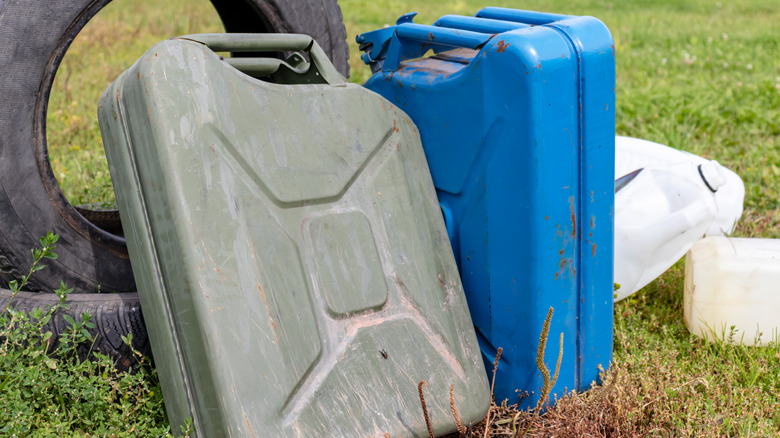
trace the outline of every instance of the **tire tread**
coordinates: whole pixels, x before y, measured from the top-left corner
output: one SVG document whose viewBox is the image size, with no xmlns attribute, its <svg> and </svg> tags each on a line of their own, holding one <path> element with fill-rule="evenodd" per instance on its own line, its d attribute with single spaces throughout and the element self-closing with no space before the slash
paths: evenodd
<svg viewBox="0 0 780 438">
<path fill-rule="evenodd" d="M 70 327 L 63 315 L 68 315 L 80 322 L 84 313 L 89 313 L 95 327 L 89 330 L 95 341 L 92 346 L 80 346 L 79 355 L 81 359 L 87 358 L 94 352 L 99 352 L 114 358 L 117 369 L 122 370 L 132 369 L 138 362 L 132 350 L 140 352 L 145 356 L 151 357 L 151 348 L 143 321 L 141 309 L 137 294 L 133 293 L 110 293 L 106 294 L 95 294 L 69 295 L 65 302 L 70 309 L 59 309 L 44 327 L 44 331 L 52 331 L 52 345 L 58 345 L 59 337 Z M 54 293 L 29 292 L 19 292 L 8 307 L 29 313 L 34 309 L 46 310 L 56 305 L 59 299 Z M 12 297 L 11 290 L 0 289 L 0 309 L 5 307 Z M 132 333 L 132 349 L 123 342 L 122 337 Z"/>
</svg>

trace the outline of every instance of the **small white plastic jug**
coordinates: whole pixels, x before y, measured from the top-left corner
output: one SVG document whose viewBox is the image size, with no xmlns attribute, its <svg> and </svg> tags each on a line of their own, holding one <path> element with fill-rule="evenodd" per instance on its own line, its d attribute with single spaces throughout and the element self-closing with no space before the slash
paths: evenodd
<svg viewBox="0 0 780 438">
<path fill-rule="evenodd" d="M 742 213 L 744 185 L 738 175 L 712 161 L 649 141 L 617 136 L 616 141 L 616 176 L 620 177 L 640 169 L 634 176 L 622 180 L 615 195 L 615 240 L 614 279 L 616 284 L 615 301 L 620 300 L 636 292 L 668 269 L 705 235 L 720 235 L 731 232 Z"/>
<path fill-rule="evenodd" d="M 774 340 L 779 342 L 778 333 L 780 329 L 780 240 L 718 237 L 708 237 L 695 244 L 686 256 L 684 310 L 685 323 L 692 334 L 711 339 L 716 338 L 746 345 L 765 345 Z"/>
</svg>

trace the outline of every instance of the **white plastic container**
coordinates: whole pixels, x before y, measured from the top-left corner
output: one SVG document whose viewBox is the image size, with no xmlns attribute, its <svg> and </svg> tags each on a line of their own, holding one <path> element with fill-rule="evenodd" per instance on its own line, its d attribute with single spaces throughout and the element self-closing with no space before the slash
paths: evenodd
<svg viewBox="0 0 780 438">
<path fill-rule="evenodd" d="M 616 179 L 639 168 L 654 167 L 675 171 L 675 166 L 684 163 L 703 164 L 711 161 L 702 157 L 650 141 L 630 137 L 616 136 Z M 743 181 L 736 173 L 722 166 L 721 170 L 727 180 L 715 194 L 715 202 L 718 207 L 718 212 L 714 221 L 706 231 L 707 236 L 727 235 L 732 232 L 743 211 L 743 206 L 745 190 Z"/>
<path fill-rule="evenodd" d="M 710 339 L 716 338 L 746 345 L 766 344 L 773 340 L 777 340 L 780 329 L 780 239 L 755 239 L 716 237 L 708 237 L 695 244 L 688 253 L 685 260 L 685 323 L 693 334 Z M 735 331 L 731 337 L 732 325 Z"/>
<path fill-rule="evenodd" d="M 699 176 L 697 167 L 689 162 L 679 166 L 689 168 L 673 170 L 647 167 L 641 171 L 615 195 L 615 259 L 614 282 L 619 286 L 615 293 L 615 300 L 620 300 L 636 292 L 665 271 L 678 260 L 700 239 L 711 225 L 718 212 L 713 193 L 709 190 Z"/>
<path fill-rule="evenodd" d="M 672 266 L 698 241 L 705 235 L 721 235 L 731 232 L 742 213 L 744 194 L 744 185 L 738 175 L 712 161 L 656 143 L 638 139 L 618 136 L 616 140 L 616 176 L 620 177 L 639 169 L 643 169 L 620 188 L 615 194 L 615 242 L 614 281 L 619 287 L 615 292 L 615 301 L 621 300 L 639 290 Z"/>
<path fill-rule="evenodd" d="M 711 339 L 716 338 L 746 345 L 765 345 L 773 340 L 777 341 L 780 328 L 780 239 L 761 239 L 709 237 L 694 244 L 686 258 L 684 308 L 685 323 L 692 334 Z"/>
</svg>

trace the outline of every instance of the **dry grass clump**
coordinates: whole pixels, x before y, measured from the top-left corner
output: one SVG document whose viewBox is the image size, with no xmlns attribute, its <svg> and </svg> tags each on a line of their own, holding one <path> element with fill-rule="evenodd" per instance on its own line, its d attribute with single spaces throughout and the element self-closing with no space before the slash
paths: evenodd
<svg viewBox="0 0 780 438">
<path fill-rule="evenodd" d="M 518 411 L 515 406 L 492 404 L 492 415 L 487 436 L 494 437 L 583 437 L 626 438 L 656 436 L 661 437 L 705 437 L 780 436 L 780 413 L 770 404 L 750 404 L 749 399 L 761 396 L 738 390 L 739 384 L 715 386 L 704 377 L 686 376 L 678 370 L 676 361 L 664 359 L 655 354 L 647 354 L 639 372 L 635 363 L 613 363 L 609 371 L 603 374 L 603 384 L 581 393 L 572 392 L 558 400 L 541 415 L 530 411 Z M 485 436 L 485 424 L 484 420 L 462 433 L 449 434 L 446 438 L 481 438 Z M 658 371 L 648 375 L 647 368 L 654 368 Z"/>
</svg>

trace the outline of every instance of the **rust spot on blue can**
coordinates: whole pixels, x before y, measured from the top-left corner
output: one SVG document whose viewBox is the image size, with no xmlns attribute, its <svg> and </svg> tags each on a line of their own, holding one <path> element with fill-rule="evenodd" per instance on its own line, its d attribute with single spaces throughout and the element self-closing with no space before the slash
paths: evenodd
<svg viewBox="0 0 780 438">
<path fill-rule="evenodd" d="M 576 237 L 577 231 L 576 216 L 574 198 L 573 196 L 570 196 L 569 199 L 570 210 L 571 214 L 570 218 L 571 218 L 572 227 L 571 238 Z"/>
<path fill-rule="evenodd" d="M 572 230 L 571 237 L 575 237 L 576 235 L 577 228 L 576 223 L 576 217 L 573 211 L 571 214 Z"/>
<path fill-rule="evenodd" d="M 504 40 L 500 40 L 497 44 L 498 45 L 497 52 L 499 53 L 503 53 L 506 48 L 509 47 L 510 44 L 509 43 L 505 43 Z"/>
</svg>

